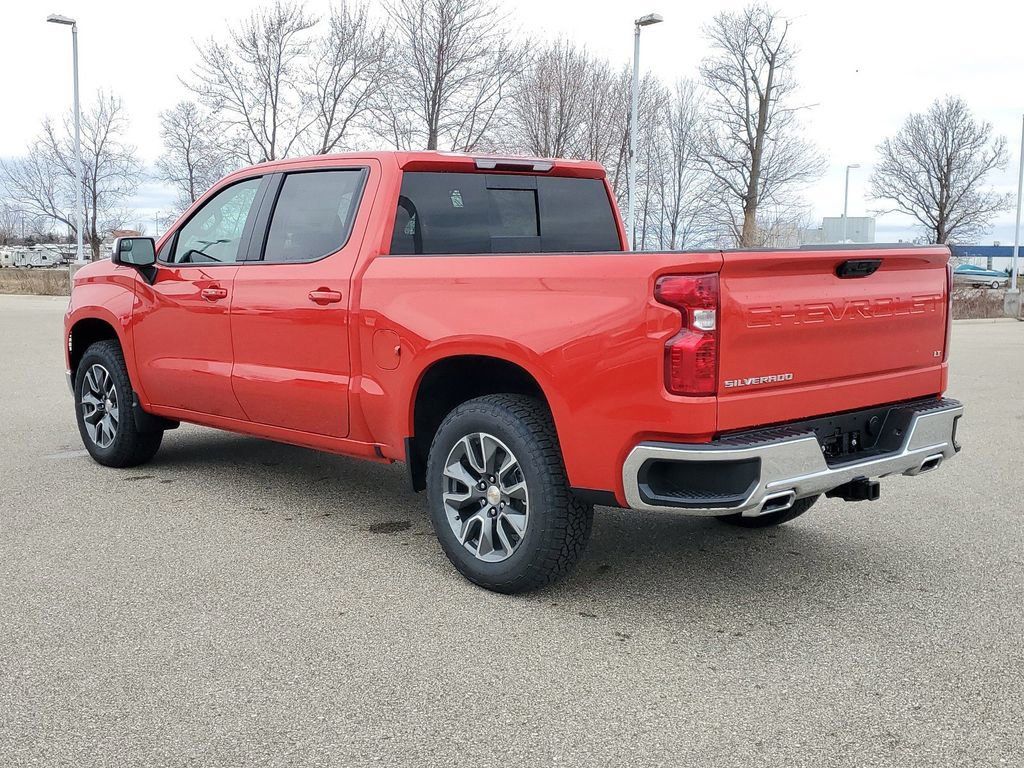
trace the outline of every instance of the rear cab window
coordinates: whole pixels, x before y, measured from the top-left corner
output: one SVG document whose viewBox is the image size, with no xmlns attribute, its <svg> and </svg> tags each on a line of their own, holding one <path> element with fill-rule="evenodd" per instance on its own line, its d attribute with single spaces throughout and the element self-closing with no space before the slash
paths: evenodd
<svg viewBox="0 0 1024 768">
<path fill-rule="evenodd" d="M 394 255 L 471 254 L 530 252 L 542 253 L 620 251 L 621 246 L 611 203 L 602 180 L 570 177 L 480 173 L 407 171 L 403 175 L 390 252 Z"/>
</svg>

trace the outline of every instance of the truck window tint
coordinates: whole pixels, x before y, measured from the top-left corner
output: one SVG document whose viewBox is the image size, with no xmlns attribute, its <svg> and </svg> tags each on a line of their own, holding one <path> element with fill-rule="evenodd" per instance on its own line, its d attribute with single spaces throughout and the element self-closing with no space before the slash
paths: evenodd
<svg viewBox="0 0 1024 768">
<path fill-rule="evenodd" d="M 615 219 L 609 199 L 602 181 L 594 179 L 578 179 L 561 177 L 539 178 L 538 185 L 542 248 L 544 252 L 613 251 L 621 250 Z"/>
<path fill-rule="evenodd" d="M 531 189 L 490 189 L 489 193 L 495 221 L 494 219 L 491 236 L 516 237 L 536 237 L 540 235 L 536 191 Z"/>
<path fill-rule="evenodd" d="M 274 262 L 311 261 L 338 251 L 347 241 L 359 198 L 364 174 L 360 169 L 348 169 L 288 174 L 285 178 L 274 211 L 264 252 L 264 260 Z"/>
<path fill-rule="evenodd" d="M 218 193 L 199 209 L 179 231 L 171 260 L 175 263 L 231 263 L 237 261 L 239 246 L 245 225 L 262 178 L 256 177 L 231 186 Z"/>
<path fill-rule="evenodd" d="M 490 202 L 484 175 L 451 173 L 406 173 L 403 177 L 400 199 L 393 236 L 391 252 L 397 254 L 490 253 L 491 221 Z"/>
<path fill-rule="evenodd" d="M 488 175 L 468 173 L 406 172 L 403 177 L 391 248 L 391 254 L 455 254 L 582 251 L 612 251 L 620 249 L 614 216 L 602 180 L 536 176 L 536 188 L 488 188 Z"/>
</svg>

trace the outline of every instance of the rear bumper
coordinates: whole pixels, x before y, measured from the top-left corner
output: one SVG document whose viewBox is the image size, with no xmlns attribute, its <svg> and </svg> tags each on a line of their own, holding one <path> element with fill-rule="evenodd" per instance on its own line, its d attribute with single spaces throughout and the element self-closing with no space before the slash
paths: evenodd
<svg viewBox="0 0 1024 768">
<path fill-rule="evenodd" d="M 937 468 L 944 460 L 952 457 L 960 449 L 956 441 L 956 426 L 964 407 L 956 400 L 944 399 L 892 408 L 894 423 L 887 447 L 870 450 L 842 461 L 827 461 L 815 432 L 798 426 L 771 428 L 723 438 L 706 444 L 641 443 L 632 449 L 623 466 L 623 484 L 628 505 L 634 509 L 714 516 L 740 513 L 748 517 L 789 507 L 796 499 L 823 493 L 860 478 L 873 479 L 896 474 L 915 475 Z M 680 487 L 689 483 L 700 488 L 690 489 L 655 487 L 654 475 L 672 478 Z M 724 480 L 708 481 L 719 476 Z"/>
</svg>

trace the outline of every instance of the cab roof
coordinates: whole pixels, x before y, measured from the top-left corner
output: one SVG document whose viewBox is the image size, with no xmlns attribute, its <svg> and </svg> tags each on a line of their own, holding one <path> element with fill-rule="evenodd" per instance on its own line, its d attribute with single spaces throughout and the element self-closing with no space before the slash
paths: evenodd
<svg viewBox="0 0 1024 768">
<path fill-rule="evenodd" d="M 357 161 L 376 160 L 385 166 L 394 165 L 404 171 L 476 172 L 493 173 L 517 173 L 599 179 L 605 178 L 605 170 L 601 164 L 593 161 L 555 158 L 538 158 L 525 156 L 431 151 L 383 151 L 328 154 L 271 161 L 240 169 L 236 173 L 241 174 L 254 169 L 267 170 L 287 170 L 299 168 L 333 167 Z"/>
</svg>

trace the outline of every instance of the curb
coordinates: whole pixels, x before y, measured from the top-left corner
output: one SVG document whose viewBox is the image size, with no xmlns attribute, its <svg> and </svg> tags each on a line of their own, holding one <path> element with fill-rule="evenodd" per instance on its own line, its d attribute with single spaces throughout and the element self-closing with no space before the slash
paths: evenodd
<svg viewBox="0 0 1024 768">
<path fill-rule="evenodd" d="M 976 318 L 954 319 L 953 324 L 980 324 L 1003 323 L 1007 323 L 1024 320 L 1020 318 L 1004 317 L 997 318 Z"/>
</svg>

